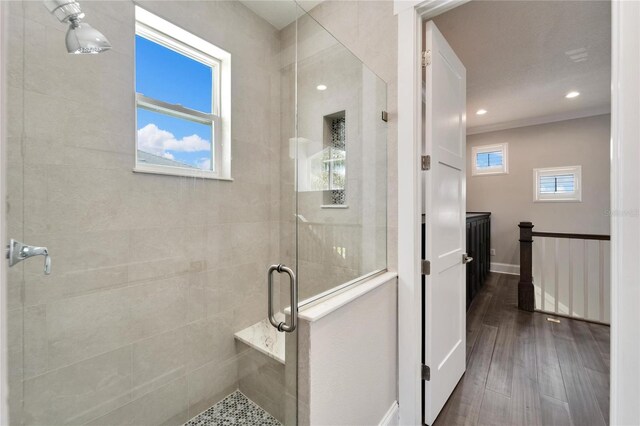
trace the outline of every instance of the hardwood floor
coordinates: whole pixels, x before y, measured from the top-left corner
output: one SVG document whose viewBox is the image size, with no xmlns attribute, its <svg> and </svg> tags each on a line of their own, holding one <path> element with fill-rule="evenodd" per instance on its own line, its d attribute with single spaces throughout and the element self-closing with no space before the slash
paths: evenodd
<svg viewBox="0 0 640 426">
<path fill-rule="evenodd" d="M 522 312 L 517 309 L 517 276 L 491 274 L 480 293 L 476 296 L 467 314 L 467 370 L 435 422 L 436 426 L 467 425 L 608 426 L 609 408 L 609 327 L 558 317 L 560 324 L 547 321 L 548 314 Z"/>
</svg>

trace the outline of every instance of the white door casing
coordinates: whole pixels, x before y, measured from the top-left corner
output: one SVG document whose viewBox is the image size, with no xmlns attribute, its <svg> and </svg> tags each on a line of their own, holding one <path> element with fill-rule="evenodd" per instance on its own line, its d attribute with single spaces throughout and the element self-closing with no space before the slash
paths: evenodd
<svg viewBox="0 0 640 426">
<path fill-rule="evenodd" d="M 425 25 L 425 50 L 427 54 L 424 78 L 424 98 L 425 118 L 423 155 L 430 155 L 430 170 L 423 172 L 423 192 L 426 233 L 425 247 L 426 259 L 430 261 L 430 274 L 426 276 L 424 295 L 425 301 L 424 331 L 425 363 L 430 369 L 430 380 L 425 382 L 424 403 L 424 417 L 426 424 L 432 424 L 465 371 L 466 347 L 466 305 L 465 266 L 462 259 L 466 249 L 465 225 L 466 219 L 466 70 L 433 22 L 428 20 Z"/>
</svg>

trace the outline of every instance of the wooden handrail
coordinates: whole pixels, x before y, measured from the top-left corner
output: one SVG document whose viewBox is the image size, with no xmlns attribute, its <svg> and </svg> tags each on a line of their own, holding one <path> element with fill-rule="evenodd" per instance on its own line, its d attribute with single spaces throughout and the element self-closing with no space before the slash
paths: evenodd
<svg viewBox="0 0 640 426">
<path fill-rule="evenodd" d="M 598 234 L 587 234 L 567 233 L 549 232 L 545 232 L 533 231 L 530 235 L 539 237 L 560 238 L 572 239 L 593 240 L 610 240 L 610 235 Z"/>
</svg>

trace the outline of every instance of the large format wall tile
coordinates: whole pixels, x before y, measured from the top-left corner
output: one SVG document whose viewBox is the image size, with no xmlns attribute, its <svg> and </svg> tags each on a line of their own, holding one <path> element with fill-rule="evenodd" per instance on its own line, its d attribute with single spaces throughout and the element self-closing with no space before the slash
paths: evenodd
<svg viewBox="0 0 640 426">
<path fill-rule="evenodd" d="M 25 381 L 24 390 L 25 420 L 27 424 L 81 424 L 91 420 L 129 401 L 131 396 L 131 347 L 125 347 L 45 374 Z"/>
<path fill-rule="evenodd" d="M 233 317 L 224 312 L 210 318 L 189 324 L 186 329 L 187 361 L 188 370 L 192 371 L 211 361 L 223 362 L 235 355 L 233 334 L 235 332 L 232 326 Z"/>
<path fill-rule="evenodd" d="M 163 425 L 179 425 L 184 423 L 188 418 L 187 381 L 185 377 L 181 377 L 152 392 L 125 405 L 91 422 L 92 426 L 116 426 Z"/>
<path fill-rule="evenodd" d="M 193 417 L 210 407 L 238 388 L 238 373 L 237 358 L 234 357 L 226 362 L 220 363 L 216 361 L 210 362 L 191 372 L 187 375 L 188 387 L 189 411 L 189 417 Z"/>
<path fill-rule="evenodd" d="M 285 366 L 279 362 L 256 350 L 247 348 L 244 343 L 238 342 L 237 345 L 243 349 L 238 361 L 239 389 L 250 399 L 255 402 L 281 422 L 284 422 L 285 414 L 285 397 L 286 393 L 285 382 Z"/>
<path fill-rule="evenodd" d="M 135 398 L 163 385 L 177 377 L 184 376 L 186 371 L 185 336 L 185 327 L 181 327 L 135 343 L 132 348 L 133 388 L 133 397 Z"/>
<path fill-rule="evenodd" d="M 47 309 L 47 329 L 49 360 L 49 367 L 53 368 L 71 363 L 87 357 L 98 354 L 171 329 L 186 323 L 188 284 L 185 277 L 176 277 L 125 288 L 57 301 L 50 304 Z"/>
</svg>

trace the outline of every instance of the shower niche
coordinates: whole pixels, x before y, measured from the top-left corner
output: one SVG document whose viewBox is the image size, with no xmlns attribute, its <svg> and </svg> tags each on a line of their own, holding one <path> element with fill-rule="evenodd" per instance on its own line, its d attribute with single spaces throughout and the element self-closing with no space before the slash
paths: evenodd
<svg viewBox="0 0 640 426">
<path fill-rule="evenodd" d="M 323 145 L 320 175 L 322 180 L 323 202 L 323 207 L 328 208 L 346 208 L 346 170 L 347 166 L 346 159 L 346 115 L 344 110 L 323 116 Z"/>
<path fill-rule="evenodd" d="M 324 208 L 347 208 L 346 179 L 347 170 L 346 129 L 347 117 L 344 109 L 321 117 L 322 123 L 314 123 L 315 133 L 311 139 L 300 137 L 290 140 L 290 158 L 298 157 L 299 177 L 299 192 L 317 194 L 312 197 Z"/>
</svg>

